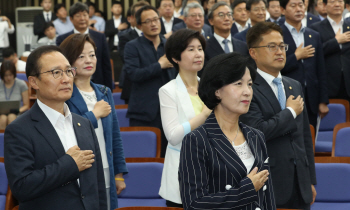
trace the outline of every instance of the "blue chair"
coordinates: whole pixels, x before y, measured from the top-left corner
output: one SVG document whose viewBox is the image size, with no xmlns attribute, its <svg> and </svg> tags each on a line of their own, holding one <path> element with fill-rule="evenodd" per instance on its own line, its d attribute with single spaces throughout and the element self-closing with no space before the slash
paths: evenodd
<svg viewBox="0 0 350 210">
<path fill-rule="evenodd" d="M 17 77 L 16 75 L 17 78 L 25 81 L 28 82 L 28 81 L 27 77 L 25 73 L 17 73 Z"/>
<path fill-rule="evenodd" d="M 336 125 L 340 123 L 346 122 L 346 110 L 344 105 L 340 104 L 328 104 L 329 112 L 321 121 L 317 139 L 316 140 L 315 148 L 315 152 L 331 152 L 332 150 L 333 134 L 333 130 Z"/>
<path fill-rule="evenodd" d="M 4 133 L 0 133 L 0 157 L 4 157 Z"/>
<path fill-rule="evenodd" d="M 125 158 L 154 157 L 160 157 L 161 135 L 159 128 L 147 127 L 126 127 L 121 129 L 121 136 L 123 143 L 124 154 Z"/>
<path fill-rule="evenodd" d="M 335 126 L 334 131 L 333 140 L 333 144 L 332 157 L 350 157 L 350 149 L 349 151 L 350 146 L 350 142 L 349 138 L 350 134 L 350 122 L 344 122 L 346 123 L 342 123 Z"/>
<path fill-rule="evenodd" d="M 120 105 L 125 104 L 125 102 L 122 98 L 121 100 L 121 92 L 119 92 L 111 94 L 113 95 L 114 105 Z"/>
<path fill-rule="evenodd" d="M 0 162 L 0 210 L 4 210 L 5 209 L 6 199 L 7 192 L 8 188 L 8 182 L 5 170 L 5 166 L 4 163 Z"/>
<path fill-rule="evenodd" d="M 148 162 L 150 163 L 126 163 L 129 173 L 124 176 L 125 182 L 127 187 L 118 197 L 118 207 L 143 206 L 151 206 L 166 207 L 166 201 L 158 195 L 160 186 L 163 167 L 163 163 Z"/>
<path fill-rule="evenodd" d="M 115 109 L 116 111 L 118 122 L 120 127 L 129 127 L 129 118 L 126 117 L 127 109 Z"/>
<path fill-rule="evenodd" d="M 311 210 L 341 210 L 350 209 L 350 180 L 348 176 L 350 173 L 350 164 L 340 163 L 316 163 L 316 172 L 317 184 L 315 186 L 317 193 L 315 203 L 311 206 Z"/>
</svg>

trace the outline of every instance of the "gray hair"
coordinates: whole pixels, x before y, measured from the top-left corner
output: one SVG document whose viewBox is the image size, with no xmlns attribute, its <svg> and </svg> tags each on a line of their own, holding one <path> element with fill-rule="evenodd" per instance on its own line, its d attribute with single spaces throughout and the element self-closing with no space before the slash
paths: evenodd
<svg viewBox="0 0 350 210">
<path fill-rule="evenodd" d="M 200 4 L 196 3 L 192 3 L 188 4 L 185 8 L 183 13 L 184 17 L 187 17 L 190 9 L 196 8 L 200 8 L 202 11 L 203 16 L 204 14 L 204 10 L 202 6 Z"/>
<path fill-rule="evenodd" d="M 184 9 L 186 7 L 188 0 L 183 0 L 182 3 L 182 8 Z M 195 0 L 200 4 L 201 4 L 201 1 L 199 0 Z"/>
<path fill-rule="evenodd" d="M 230 10 L 232 14 L 232 8 L 225 2 L 218 2 L 216 3 L 212 6 L 208 12 L 208 19 L 213 19 L 213 12 L 218 8 L 221 6 L 227 6 Z"/>
</svg>

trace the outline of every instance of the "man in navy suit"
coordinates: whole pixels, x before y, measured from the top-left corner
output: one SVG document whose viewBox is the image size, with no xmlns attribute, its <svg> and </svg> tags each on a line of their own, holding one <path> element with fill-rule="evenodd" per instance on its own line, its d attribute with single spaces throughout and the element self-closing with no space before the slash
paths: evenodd
<svg viewBox="0 0 350 210">
<path fill-rule="evenodd" d="M 173 27 L 178 23 L 180 23 L 184 21 L 182 20 L 174 17 L 174 2 L 171 0 L 158 0 L 157 5 L 157 7 L 161 17 L 160 22 L 161 20 L 161 34 L 163 34 L 164 35 L 166 39 L 172 34 Z"/>
<path fill-rule="evenodd" d="M 328 91 L 328 96 L 331 98 L 337 98 L 350 100 L 350 85 L 349 81 L 350 77 L 350 19 L 346 20 L 342 19 L 342 14 L 344 9 L 344 5 L 342 1 L 336 0 L 325 0 L 324 5 L 326 8 L 328 16 L 323 21 L 313 24 L 311 28 L 320 33 L 321 39 L 323 44 L 324 58 L 325 63 L 326 67 Z"/>
<path fill-rule="evenodd" d="M 314 187 L 317 184 L 316 179 L 313 147 L 306 108 L 303 101 L 303 92 L 301 84 L 295 80 L 281 75 L 280 71 L 285 66 L 286 60 L 286 52 L 288 45 L 284 43 L 282 29 L 274 23 L 262 22 L 257 24 L 247 33 L 247 42 L 250 55 L 254 59 L 258 69 L 258 73 L 254 82 L 253 89 L 253 96 L 248 113 L 239 117 L 242 122 L 263 132 L 265 136 L 273 185 L 277 208 L 310 209 L 310 203 L 314 202 L 316 195 L 316 191 Z"/>
<path fill-rule="evenodd" d="M 34 35 L 38 35 L 38 40 L 43 37 L 45 37 L 44 30 L 45 32 L 44 28 L 47 22 L 51 22 L 55 20 L 58 17 L 51 11 L 52 1 L 53 0 L 41 0 L 41 5 L 43 9 L 43 13 L 39 14 L 38 15 L 34 17 L 34 26 L 33 24 Z"/>
<path fill-rule="evenodd" d="M 319 33 L 316 32 L 306 27 L 301 22 L 304 16 L 304 4 L 302 0 L 280 0 L 283 15 L 285 15 L 286 21 L 281 27 L 283 31 L 284 38 L 284 42 L 290 46 L 287 52 L 287 59 L 285 67 L 281 71 L 282 75 L 290 77 L 300 82 L 303 87 L 305 95 L 305 101 L 308 112 L 308 116 L 310 123 L 316 128 L 318 114 L 323 118 L 328 112 L 328 94 L 325 68 L 322 45 Z"/>
<path fill-rule="evenodd" d="M 267 11 L 269 12 L 270 16 L 270 18 L 265 21 L 267 22 L 273 22 L 279 25 L 280 24 L 281 14 L 280 4 L 279 0 L 268 0 L 267 2 L 268 6 L 267 7 Z"/>
<path fill-rule="evenodd" d="M 26 74 L 31 87 L 36 90 L 37 100 L 31 109 L 7 126 L 5 134 L 5 165 L 11 191 L 19 202 L 19 209 L 34 210 L 59 210 L 63 209 L 86 210 L 107 210 L 107 202 L 104 175 L 98 140 L 93 127 L 90 121 L 78 115 L 71 113 L 65 101 L 71 98 L 73 90 L 73 82 L 75 74 L 75 68 L 71 67 L 59 48 L 51 45 L 38 48 L 29 55 L 26 68 Z"/>
<path fill-rule="evenodd" d="M 220 54 L 233 52 L 237 52 L 244 55 L 249 55 L 247 47 L 245 43 L 232 37 L 231 30 L 233 20 L 232 17 L 232 9 L 224 2 L 218 2 L 212 6 L 208 13 L 209 23 L 213 26 L 214 30 L 214 35 L 207 41 L 207 45 L 205 51 L 205 57 L 207 61 L 216 56 Z"/>
<path fill-rule="evenodd" d="M 266 18 L 266 0 L 248 0 L 246 4 L 246 8 L 248 12 L 250 20 L 251 20 L 251 26 L 254 26 L 256 23 L 261 22 L 265 22 Z M 239 33 L 238 32 L 235 36 L 234 34 L 234 38 L 238 39 L 244 42 L 246 42 L 246 37 L 247 33 L 250 28 L 249 26 L 248 28 Z"/>
<path fill-rule="evenodd" d="M 184 12 L 184 22 L 179 23 L 173 26 L 173 32 L 183 28 L 186 28 L 198 31 L 204 36 L 207 41 L 212 35 L 212 30 L 210 26 L 204 23 L 204 10 L 202 6 L 200 4 L 196 3 L 190 3 L 185 7 Z"/>
<path fill-rule="evenodd" d="M 164 49 L 166 40 L 160 33 L 160 19 L 157 10 L 151 6 L 144 6 L 135 13 L 137 24 L 143 32 L 144 35 L 131 41 L 126 44 L 124 52 L 124 67 L 127 74 L 132 82 L 132 86 L 131 91 L 127 115 L 130 120 L 130 126 L 150 126 L 162 129 L 160 114 L 160 109 L 158 93 L 160 87 L 176 77 L 176 72 L 172 65 L 168 60 L 165 55 Z M 164 156 L 167 143 L 163 133 L 161 156 Z"/>
<path fill-rule="evenodd" d="M 302 19 L 302 23 L 305 27 L 309 27 L 313 24 L 318 22 L 322 20 L 317 16 L 311 13 L 307 12 L 308 7 L 309 3 L 309 1 L 307 0 L 303 0 L 304 4 L 304 18 Z M 282 17 L 279 22 L 279 25 L 282 25 L 285 21 L 285 17 Z"/>
<path fill-rule="evenodd" d="M 97 47 L 96 51 L 97 63 L 96 70 L 92 77 L 92 81 L 97 84 L 101 84 L 106 86 L 113 90 L 113 84 L 109 51 L 108 48 L 105 35 L 99 32 L 97 32 L 88 28 L 89 16 L 89 10 L 87 6 L 80 2 L 78 2 L 71 6 L 69 11 L 70 19 L 74 26 L 74 30 L 62 35 L 58 36 L 56 40 L 57 47 L 61 44 L 65 38 L 74 33 L 78 33 L 89 34 L 94 41 Z"/>
<path fill-rule="evenodd" d="M 246 0 L 235 0 L 232 5 L 233 15 L 234 23 L 231 28 L 231 35 L 233 36 L 238 33 L 248 28 L 249 28 L 248 18 L 248 13 L 246 9 Z"/>
</svg>

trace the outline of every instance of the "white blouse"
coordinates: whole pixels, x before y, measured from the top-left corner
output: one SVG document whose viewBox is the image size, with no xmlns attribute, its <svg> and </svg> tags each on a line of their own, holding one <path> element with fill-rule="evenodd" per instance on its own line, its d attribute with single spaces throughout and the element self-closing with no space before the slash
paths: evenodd
<svg viewBox="0 0 350 210">
<path fill-rule="evenodd" d="M 248 175 L 254 163 L 255 159 L 253 155 L 247 142 L 246 140 L 245 142 L 237 146 L 233 145 L 233 147 L 240 158 L 247 169 L 247 173 Z"/>
</svg>

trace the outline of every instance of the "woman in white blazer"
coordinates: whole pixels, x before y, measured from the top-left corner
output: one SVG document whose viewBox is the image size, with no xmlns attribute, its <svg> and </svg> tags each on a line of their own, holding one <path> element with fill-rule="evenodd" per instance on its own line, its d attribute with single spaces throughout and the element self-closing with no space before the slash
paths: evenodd
<svg viewBox="0 0 350 210">
<path fill-rule="evenodd" d="M 160 88 L 159 93 L 161 116 L 162 123 L 165 135 L 169 143 L 166 150 L 164 165 L 159 194 L 165 199 L 168 207 L 182 207 L 179 187 L 178 172 L 180 153 L 183 137 L 188 133 L 203 124 L 211 112 L 200 99 L 198 95 L 198 87 L 199 79 L 196 73 L 203 68 L 204 60 L 205 39 L 199 32 L 188 29 L 181 29 L 173 34 L 167 41 L 165 48 L 167 58 L 179 72 L 176 78 Z"/>
</svg>

